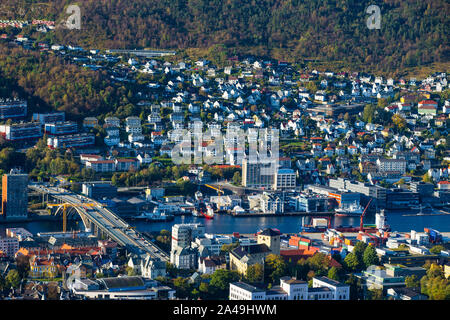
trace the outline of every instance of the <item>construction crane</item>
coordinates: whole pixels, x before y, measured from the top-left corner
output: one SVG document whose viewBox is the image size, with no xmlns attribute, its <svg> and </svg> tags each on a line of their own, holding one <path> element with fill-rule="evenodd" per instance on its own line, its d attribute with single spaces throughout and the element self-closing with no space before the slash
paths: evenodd
<svg viewBox="0 0 450 320">
<path fill-rule="evenodd" d="M 217 188 L 213 186 L 206 184 L 205 185 L 205 186 L 210 188 L 216 190 L 219 196 L 222 194 L 223 196 L 224 192 L 219 185 Z"/>
<path fill-rule="evenodd" d="M 361 215 L 360 220 L 360 231 L 363 231 L 363 219 L 366 212 L 372 200 L 372 199 L 371 197 L 370 201 L 369 201 Z"/>
<path fill-rule="evenodd" d="M 93 203 L 84 203 L 79 205 L 70 203 L 62 203 L 60 204 L 47 204 L 48 207 L 62 207 L 63 209 L 63 232 L 66 232 L 67 230 L 67 209 L 71 207 L 75 207 L 77 208 L 85 206 L 95 206 L 95 204 Z"/>
</svg>

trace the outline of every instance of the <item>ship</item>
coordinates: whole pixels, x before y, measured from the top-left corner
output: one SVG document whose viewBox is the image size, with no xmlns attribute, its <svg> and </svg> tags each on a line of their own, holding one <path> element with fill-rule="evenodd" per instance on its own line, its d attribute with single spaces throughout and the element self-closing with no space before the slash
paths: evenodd
<svg viewBox="0 0 450 320">
<path fill-rule="evenodd" d="M 130 220 L 142 221 L 149 222 L 162 222 L 171 221 L 175 218 L 174 217 L 173 215 L 167 214 L 163 211 L 163 212 L 160 211 L 158 207 L 155 207 L 153 211 L 154 212 L 142 212 L 140 215 L 136 216 L 130 218 Z"/>
<path fill-rule="evenodd" d="M 192 214 L 197 217 L 203 217 L 207 219 L 213 219 L 214 217 L 214 211 L 211 205 L 209 204 L 205 204 L 204 202 L 200 202 L 198 205 L 198 208 L 195 209 Z"/>
<path fill-rule="evenodd" d="M 335 211 L 335 216 L 340 217 L 358 217 L 362 215 L 364 209 L 363 208 L 363 207 L 355 202 L 355 203 L 350 205 L 346 207 L 338 208 Z"/>
</svg>

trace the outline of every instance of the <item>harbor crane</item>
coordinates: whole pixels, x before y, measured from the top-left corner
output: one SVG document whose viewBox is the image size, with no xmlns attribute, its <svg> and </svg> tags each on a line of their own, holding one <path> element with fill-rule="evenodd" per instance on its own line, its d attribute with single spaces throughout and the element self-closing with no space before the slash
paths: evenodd
<svg viewBox="0 0 450 320">
<path fill-rule="evenodd" d="M 208 184 L 205 184 L 205 186 L 210 188 L 216 190 L 218 194 L 218 196 L 220 196 L 224 194 L 224 192 L 220 186 L 216 187 L 212 186 Z"/>
<path fill-rule="evenodd" d="M 363 219 L 368 208 L 373 198 L 371 198 L 365 208 L 361 215 L 360 220 L 360 229 L 358 230 L 363 231 Z"/>
</svg>

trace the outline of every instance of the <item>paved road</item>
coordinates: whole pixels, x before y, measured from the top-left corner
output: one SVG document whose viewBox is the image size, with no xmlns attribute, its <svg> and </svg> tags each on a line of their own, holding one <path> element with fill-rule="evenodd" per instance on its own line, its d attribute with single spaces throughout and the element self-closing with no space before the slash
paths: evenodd
<svg viewBox="0 0 450 320">
<path fill-rule="evenodd" d="M 153 257 L 167 262 L 169 259 L 166 253 L 164 252 L 153 243 L 147 240 L 138 232 L 131 227 L 128 223 L 93 199 L 73 193 L 61 188 L 53 187 L 47 187 L 40 185 L 30 185 L 30 188 L 40 192 L 44 192 L 49 194 L 53 197 L 65 203 L 69 203 L 74 205 L 95 225 L 119 244 L 136 253 L 147 253 Z"/>
</svg>

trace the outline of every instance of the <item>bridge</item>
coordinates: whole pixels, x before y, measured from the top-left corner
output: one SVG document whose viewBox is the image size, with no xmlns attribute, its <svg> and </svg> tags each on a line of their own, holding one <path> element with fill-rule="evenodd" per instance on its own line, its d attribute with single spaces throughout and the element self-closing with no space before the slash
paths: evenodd
<svg viewBox="0 0 450 320">
<path fill-rule="evenodd" d="M 144 238 L 144 237 L 125 221 L 98 202 L 87 197 L 79 195 L 58 187 L 50 187 L 34 184 L 29 186 L 31 190 L 50 196 L 61 203 L 61 206 L 69 207 L 80 216 L 87 232 L 91 232 L 97 235 L 102 235 L 106 236 L 132 252 L 138 254 L 148 253 L 152 258 L 167 262 L 169 261 L 168 255 L 153 243 Z"/>
</svg>

